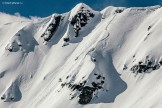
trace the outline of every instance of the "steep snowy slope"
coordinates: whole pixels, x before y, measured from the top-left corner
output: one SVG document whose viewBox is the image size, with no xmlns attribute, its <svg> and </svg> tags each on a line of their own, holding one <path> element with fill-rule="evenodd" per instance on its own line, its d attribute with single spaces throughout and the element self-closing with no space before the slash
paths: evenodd
<svg viewBox="0 0 162 108">
<path fill-rule="evenodd" d="M 85 4 L 81 3 L 74 7 L 71 11 L 63 14 L 54 14 L 45 18 L 38 18 L 34 20 L 0 13 L 1 22 L 0 23 L 0 62 L 0 94 L 1 98 L 0 103 L 0 108 L 71 108 L 161 108 L 162 90 L 161 91 L 162 77 L 161 69 L 162 63 L 162 39 L 161 35 L 162 19 L 162 8 L 159 6 L 140 8 L 108 7 L 101 12 L 95 11 Z"/>
</svg>

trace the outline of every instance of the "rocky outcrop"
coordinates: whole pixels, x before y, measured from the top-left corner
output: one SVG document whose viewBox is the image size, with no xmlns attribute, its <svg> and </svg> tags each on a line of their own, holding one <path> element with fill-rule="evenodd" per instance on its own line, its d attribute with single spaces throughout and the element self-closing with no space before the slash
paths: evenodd
<svg viewBox="0 0 162 108">
<path fill-rule="evenodd" d="M 61 20 L 62 20 L 62 16 L 60 15 L 56 15 L 55 14 L 54 19 L 49 25 L 46 30 L 42 35 L 41 37 L 43 37 L 45 41 L 49 41 L 52 37 L 56 31 L 59 25 Z"/>
<path fill-rule="evenodd" d="M 89 82 L 86 80 L 81 83 L 77 84 L 75 84 L 71 82 L 65 83 L 61 83 L 61 86 L 64 87 L 66 86 L 67 87 L 73 91 L 75 91 L 79 92 L 78 96 L 79 98 L 78 103 L 81 104 L 85 105 L 86 104 L 90 103 L 90 102 L 96 94 L 93 93 L 98 92 L 98 90 L 103 89 L 103 86 L 105 82 L 105 77 L 104 77 L 101 75 L 95 73 L 94 75 L 96 79 L 96 81 L 90 83 L 90 85 L 86 84 Z M 72 96 L 71 99 L 72 99 L 76 97 Z M 60 78 L 59 81 L 60 83 Z"/>
<path fill-rule="evenodd" d="M 162 63 L 161 59 L 158 63 L 149 59 L 146 59 L 145 62 L 140 62 L 132 67 L 131 70 L 133 73 L 146 73 L 150 72 L 154 70 L 157 70 L 161 67 Z"/>
<path fill-rule="evenodd" d="M 86 26 L 87 23 L 89 19 L 94 17 L 96 15 L 89 10 L 84 8 L 86 7 L 81 7 L 81 11 L 80 9 L 77 14 L 74 16 L 73 17 L 70 22 L 71 22 L 71 23 L 73 26 L 73 28 L 76 34 L 75 37 L 78 37 L 79 33 L 79 29 L 80 31 L 82 27 Z"/>
</svg>

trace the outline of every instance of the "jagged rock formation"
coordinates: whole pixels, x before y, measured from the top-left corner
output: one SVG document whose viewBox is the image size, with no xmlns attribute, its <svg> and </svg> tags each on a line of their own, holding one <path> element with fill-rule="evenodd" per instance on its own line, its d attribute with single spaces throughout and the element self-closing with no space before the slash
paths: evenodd
<svg viewBox="0 0 162 108">
<path fill-rule="evenodd" d="M 71 82 L 61 83 L 61 86 L 64 87 L 66 86 L 74 91 L 77 90 L 75 91 L 79 91 L 78 97 L 79 97 L 78 103 L 85 105 L 86 104 L 90 103 L 91 101 L 96 95 L 95 93 L 99 91 L 101 89 L 105 90 L 104 89 L 104 88 L 103 86 L 105 82 L 105 77 L 102 76 L 95 73 L 94 75 L 96 79 L 95 79 L 96 81 L 90 83 L 90 85 L 87 85 L 87 82 L 89 81 L 86 80 L 81 83 L 77 84 L 73 84 L 73 82 Z M 77 96 L 72 96 L 71 99 L 75 98 Z M 68 76 L 67 77 L 68 79 Z"/>
<path fill-rule="evenodd" d="M 88 19 L 89 21 L 91 17 L 92 18 L 95 16 L 94 13 L 93 14 L 90 10 L 86 9 L 84 8 L 86 7 L 81 7 L 81 10 L 78 11 L 76 15 L 74 15 L 70 22 L 71 22 L 71 23 L 73 26 L 74 30 L 76 34 L 75 37 L 78 37 L 79 33 L 79 29 L 80 31 L 82 27 L 86 26 Z"/>
<path fill-rule="evenodd" d="M 151 72 L 155 70 L 158 70 L 161 66 L 162 64 L 160 60 L 157 64 L 156 62 L 149 59 L 148 58 L 147 56 L 145 62 L 140 62 L 136 65 L 134 65 L 131 69 L 132 72 L 135 73 L 147 73 Z"/>
<path fill-rule="evenodd" d="M 41 37 L 43 37 L 45 41 L 49 41 L 52 37 L 56 31 L 59 25 L 61 20 L 62 20 L 62 16 L 60 15 L 54 15 L 53 17 L 53 21 L 49 24 L 46 30 L 42 35 Z"/>
</svg>

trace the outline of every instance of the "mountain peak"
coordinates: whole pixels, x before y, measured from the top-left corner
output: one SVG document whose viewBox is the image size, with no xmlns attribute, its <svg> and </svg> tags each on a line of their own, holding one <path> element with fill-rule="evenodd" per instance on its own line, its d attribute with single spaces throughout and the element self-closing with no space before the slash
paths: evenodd
<svg viewBox="0 0 162 108">
<path fill-rule="evenodd" d="M 70 19 L 74 16 L 80 11 L 85 10 L 87 10 L 93 13 L 94 10 L 90 7 L 87 5 L 83 3 L 80 3 L 76 5 L 71 11 Z"/>
<path fill-rule="evenodd" d="M 84 8 L 88 8 L 92 10 L 92 8 L 91 8 L 87 5 L 84 3 L 79 3 L 72 9 L 80 9 L 84 7 Z"/>
</svg>

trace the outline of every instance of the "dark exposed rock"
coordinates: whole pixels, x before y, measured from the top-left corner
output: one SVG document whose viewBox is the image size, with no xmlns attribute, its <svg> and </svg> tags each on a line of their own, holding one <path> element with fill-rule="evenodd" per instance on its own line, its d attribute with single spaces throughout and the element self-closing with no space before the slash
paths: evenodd
<svg viewBox="0 0 162 108">
<path fill-rule="evenodd" d="M 6 98 L 2 96 L 1 99 L 2 100 L 4 100 Z"/>
<path fill-rule="evenodd" d="M 95 73 L 93 74 L 98 77 L 96 79 L 96 80 L 100 80 L 100 84 L 98 81 L 96 83 L 95 81 L 91 83 L 91 84 L 90 86 L 86 85 L 87 81 L 86 80 L 78 84 L 74 84 L 71 82 L 62 83 L 61 86 L 63 87 L 65 86 L 69 88 L 73 91 L 75 91 L 75 90 L 79 92 L 78 96 L 79 98 L 78 102 L 79 104 L 83 104 L 83 105 L 87 104 L 92 100 L 93 96 L 94 96 L 98 97 L 94 94 L 94 92 L 100 90 L 98 89 L 103 89 L 103 85 L 105 81 L 104 82 L 105 78 L 105 77 L 102 76 Z M 75 98 L 77 96 L 72 96 L 71 99 Z"/>
<path fill-rule="evenodd" d="M 65 86 L 65 83 L 63 83 L 61 84 L 62 88 Z"/>
<path fill-rule="evenodd" d="M 74 85 L 73 84 L 72 89 L 75 90 L 81 91 L 83 87 L 84 86 L 78 85 Z"/>
<path fill-rule="evenodd" d="M 95 78 L 98 79 L 99 79 L 103 76 L 99 75 Z"/>
<path fill-rule="evenodd" d="M 13 51 L 13 47 L 9 47 L 8 50 L 8 51 L 12 52 Z"/>
<path fill-rule="evenodd" d="M 62 82 L 62 79 L 60 77 L 59 82 Z"/>
<path fill-rule="evenodd" d="M 21 47 L 23 45 L 19 44 L 17 45 Z"/>
<path fill-rule="evenodd" d="M 85 81 L 83 82 L 85 85 L 87 81 Z"/>
<path fill-rule="evenodd" d="M 69 45 L 69 43 L 65 43 L 61 46 L 64 47 L 66 46 Z"/>
<path fill-rule="evenodd" d="M 149 36 L 151 33 L 146 34 Z"/>
<path fill-rule="evenodd" d="M 102 85 L 104 82 L 105 81 L 101 81 Z"/>
<path fill-rule="evenodd" d="M 70 100 L 74 99 L 75 97 L 76 96 L 72 96 Z"/>
<path fill-rule="evenodd" d="M 10 97 L 10 100 L 14 101 L 12 100 L 16 99 L 14 97 Z"/>
<path fill-rule="evenodd" d="M 159 64 L 162 65 L 162 61 L 159 61 Z"/>
<path fill-rule="evenodd" d="M 85 7 L 81 8 L 81 10 L 71 19 L 70 23 L 73 25 L 75 33 L 76 33 L 75 37 L 78 37 L 79 35 L 79 30 L 81 30 L 81 26 L 82 27 L 86 26 L 87 22 L 90 18 L 90 17 L 93 18 L 95 16 L 94 13 L 93 13 L 86 9 L 83 8 Z"/>
<path fill-rule="evenodd" d="M 68 79 L 70 77 L 68 76 L 65 78 Z"/>
<path fill-rule="evenodd" d="M 69 88 L 72 87 L 72 84 L 69 83 L 68 86 Z"/>
<path fill-rule="evenodd" d="M 140 61 L 139 64 L 140 64 L 144 63 Z"/>
<path fill-rule="evenodd" d="M 135 73 L 143 73 L 148 72 L 149 69 L 151 71 L 156 70 L 160 68 L 160 64 L 156 63 L 152 62 L 154 61 L 147 60 L 147 62 L 146 63 L 140 62 L 136 65 L 134 65 L 131 69 L 132 72 Z M 147 59 L 148 59 L 148 58 L 147 57 Z"/>
<path fill-rule="evenodd" d="M 62 18 L 63 17 L 59 15 L 54 17 L 55 18 L 55 22 L 53 22 L 50 24 L 49 25 L 47 28 L 48 29 L 44 32 L 46 33 L 43 33 L 41 37 L 45 37 L 44 38 L 45 41 L 49 41 L 52 37 L 56 31 L 59 25 Z"/>
<path fill-rule="evenodd" d="M 79 35 L 79 30 L 81 29 L 76 30 L 75 34 L 76 33 L 75 37 L 78 37 Z"/>
<path fill-rule="evenodd" d="M 98 83 L 92 82 L 92 86 L 95 88 L 97 88 L 98 85 L 96 84 Z"/>
<path fill-rule="evenodd" d="M 93 87 L 85 86 L 82 90 L 80 95 L 79 96 L 79 103 L 85 105 L 83 104 L 88 104 L 91 100 L 93 97 L 94 88 Z"/>
<path fill-rule="evenodd" d="M 96 88 L 101 89 L 102 89 L 102 86 L 99 86 Z"/>
<path fill-rule="evenodd" d="M 92 57 L 91 60 L 94 62 L 96 62 L 96 59 Z"/>
<path fill-rule="evenodd" d="M 94 75 L 97 75 L 95 72 Z"/>
<path fill-rule="evenodd" d="M 151 66 L 152 64 L 152 62 L 150 60 L 148 63 L 148 66 Z"/>
<path fill-rule="evenodd" d="M 115 12 L 118 13 L 122 13 L 123 11 L 123 9 L 116 9 Z"/>
<path fill-rule="evenodd" d="M 67 37 L 63 39 L 65 42 L 69 42 L 70 39 Z"/>
<path fill-rule="evenodd" d="M 123 70 L 126 70 L 127 68 L 126 64 L 125 66 L 124 64 Z"/>
<path fill-rule="evenodd" d="M 148 28 L 148 32 L 151 28 L 151 27 L 150 25 Z"/>
<path fill-rule="evenodd" d="M 90 17 L 94 18 L 92 17 L 96 16 L 92 13 L 89 13 Z"/>
<path fill-rule="evenodd" d="M 156 70 L 160 68 L 160 65 L 158 63 L 157 65 L 153 66 L 153 70 Z"/>
</svg>

